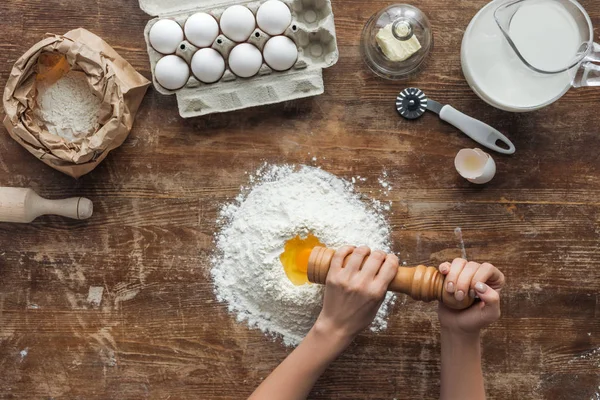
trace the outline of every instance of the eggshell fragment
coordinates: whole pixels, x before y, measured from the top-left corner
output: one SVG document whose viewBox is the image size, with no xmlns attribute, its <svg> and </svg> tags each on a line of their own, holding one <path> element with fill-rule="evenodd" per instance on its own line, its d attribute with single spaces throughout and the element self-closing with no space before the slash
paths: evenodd
<svg viewBox="0 0 600 400">
<path fill-rule="evenodd" d="M 262 65 L 263 58 L 261 52 L 254 45 L 247 43 L 242 43 L 233 48 L 228 59 L 230 69 L 237 76 L 245 78 L 252 77 L 258 73 Z"/>
<path fill-rule="evenodd" d="M 476 184 L 485 184 L 492 180 L 496 172 L 496 165 L 492 157 L 480 149 L 464 149 L 460 150 L 455 158 L 455 165 L 456 169 L 460 175 L 469 181 Z"/>
<path fill-rule="evenodd" d="M 258 26 L 269 35 L 280 35 L 288 28 L 292 21 L 292 17 L 291 12 L 287 5 L 281 1 L 277 0 L 268 0 L 259 7 L 256 17 Z"/>
<path fill-rule="evenodd" d="M 190 73 L 188 64 L 181 57 L 174 55 L 167 55 L 158 61 L 155 67 L 154 75 L 159 84 L 166 89 L 171 90 L 176 90 L 182 88 L 188 81 Z"/>
<path fill-rule="evenodd" d="M 289 69 L 296 63 L 298 56 L 298 51 L 296 45 L 292 40 L 285 36 L 275 36 L 267 41 L 264 47 L 263 52 L 265 62 L 273 69 L 277 71 L 284 71 Z"/>
<path fill-rule="evenodd" d="M 214 17 L 206 13 L 200 12 L 195 14 L 194 14 L 187 19 L 184 29 L 187 40 L 198 47 L 208 47 L 212 45 L 219 33 L 219 27 L 217 22 Z"/>
<path fill-rule="evenodd" d="M 220 26 L 223 33 L 230 39 L 236 42 L 243 42 L 247 40 L 255 29 L 256 27 L 256 21 L 253 13 L 246 7 L 239 5 L 233 5 L 225 10 L 222 15 L 220 21 Z"/>
<path fill-rule="evenodd" d="M 180 25 L 172 19 L 161 19 L 152 26 L 149 33 L 149 40 L 152 47 L 157 51 L 163 54 L 170 54 L 175 53 L 179 45 L 184 39 L 184 34 Z"/>
<path fill-rule="evenodd" d="M 191 70 L 198 80 L 205 83 L 214 83 L 221 79 L 225 70 L 225 61 L 219 52 L 211 48 L 204 48 L 197 51 L 194 55 L 191 61 Z"/>
</svg>

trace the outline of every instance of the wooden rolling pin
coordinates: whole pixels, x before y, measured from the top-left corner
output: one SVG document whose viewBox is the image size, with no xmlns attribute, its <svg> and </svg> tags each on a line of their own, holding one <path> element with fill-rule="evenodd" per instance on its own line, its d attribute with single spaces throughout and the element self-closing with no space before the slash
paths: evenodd
<svg viewBox="0 0 600 400">
<path fill-rule="evenodd" d="M 93 212 L 93 204 L 89 199 L 81 197 L 71 198 L 59 200 L 49 200 L 41 197 L 31 189 L 25 188 L 0 187 L 0 222 L 6 222 L 27 223 L 31 222 L 36 218 L 42 215 L 52 214 L 80 220 L 89 218 Z"/>
<path fill-rule="evenodd" d="M 475 300 L 467 295 L 462 301 L 458 301 L 452 294 L 443 289 L 445 278 L 436 268 L 420 265 L 416 267 L 399 267 L 397 275 L 389 285 L 388 290 L 409 295 L 412 299 L 428 302 L 434 300 L 440 301 L 449 308 L 460 310 L 470 307 Z M 336 250 L 322 247 L 315 247 L 310 254 L 307 271 L 308 278 L 310 282 L 320 284 L 325 284 L 331 261 Z"/>
</svg>

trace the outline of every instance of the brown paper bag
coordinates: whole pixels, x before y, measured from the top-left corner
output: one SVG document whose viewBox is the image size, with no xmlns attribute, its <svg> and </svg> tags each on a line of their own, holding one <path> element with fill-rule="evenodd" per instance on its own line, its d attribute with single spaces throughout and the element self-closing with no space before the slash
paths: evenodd
<svg viewBox="0 0 600 400">
<path fill-rule="evenodd" d="M 131 130 L 136 113 L 150 82 L 141 75 L 111 47 L 99 37 L 84 29 L 80 28 L 68 32 L 63 36 L 51 35 L 36 44 L 18 59 L 13 67 L 4 91 L 3 104 L 6 115 L 3 122 L 12 138 L 47 165 L 73 177 L 77 178 L 91 171 L 107 156 L 109 152 L 122 144 Z M 73 69 L 85 72 L 93 91 L 102 101 L 99 117 L 100 128 L 94 133 L 80 142 L 69 142 L 39 126 L 33 112 L 36 88 L 35 81 L 37 60 L 41 52 L 54 51 L 64 54 Z"/>
</svg>

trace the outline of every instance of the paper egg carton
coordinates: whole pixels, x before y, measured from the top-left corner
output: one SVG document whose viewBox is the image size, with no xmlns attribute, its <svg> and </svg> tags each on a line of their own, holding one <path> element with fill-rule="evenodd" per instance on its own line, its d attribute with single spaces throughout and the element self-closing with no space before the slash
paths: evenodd
<svg viewBox="0 0 600 400">
<path fill-rule="evenodd" d="M 154 88 L 164 95 L 176 94 L 180 115 L 185 118 L 230 111 L 256 106 L 270 104 L 318 95 L 324 92 L 322 69 L 332 66 L 337 62 L 339 54 L 336 40 L 334 19 L 330 0 L 282 0 L 290 8 L 292 15 L 292 23 L 283 34 L 293 40 L 298 48 L 298 60 L 290 70 L 280 72 L 272 70 L 264 61 L 258 74 L 250 78 L 240 78 L 233 74 L 227 66 L 223 76 L 218 82 L 210 84 L 202 83 L 191 74 L 187 83 L 183 88 L 176 90 L 167 90 L 158 83 L 154 75 L 155 65 L 164 55 L 158 52 L 150 45 L 149 32 L 154 23 L 163 18 L 173 19 L 183 27 L 188 17 L 198 12 L 205 12 L 212 15 L 219 22 L 222 14 L 228 7 L 237 4 L 248 7 L 255 15 L 263 1 L 240 2 L 228 0 L 139 0 L 141 9 L 150 15 L 158 17 L 149 21 L 144 30 L 152 71 Z M 220 33 L 211 47 L 220 52 L 226 61 L 232 48 L 237 44 Z M 261 30 L 258 26 L 247 41 L 262 50 L 270 36 Z M 175 54 L 183 58 L 189 63 L 197 48 L 184 39 Z"/>
</svg>

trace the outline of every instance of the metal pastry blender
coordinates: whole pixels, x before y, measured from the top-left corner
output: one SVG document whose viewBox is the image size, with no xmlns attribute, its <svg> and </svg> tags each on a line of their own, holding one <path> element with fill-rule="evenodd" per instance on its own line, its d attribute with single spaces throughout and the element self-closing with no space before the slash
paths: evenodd
<svg viewBox="0 0 600 400">
<path fill-rule="evenodd" d="M 439 115 L 441 119 L 449 123 L 457 128 L 472 139 L 482 145 L 496 152 L 504 154 L 513 154 L 515 151 L 515 146 L 507 137 L 492 127 L 478 120 L 464 114 L 449 105 L 443 105 L 433 100 L 427 98 L 424 92 L 417 88 L 406 88 L 398 96 L 396 100 L 396 109 L 401 116 L 407 119 L 414 119 L 418 118 L 424 114 L 427 109 Z"/>
</svg>

